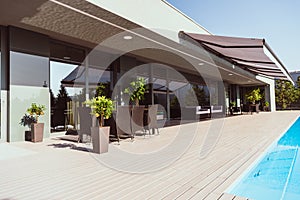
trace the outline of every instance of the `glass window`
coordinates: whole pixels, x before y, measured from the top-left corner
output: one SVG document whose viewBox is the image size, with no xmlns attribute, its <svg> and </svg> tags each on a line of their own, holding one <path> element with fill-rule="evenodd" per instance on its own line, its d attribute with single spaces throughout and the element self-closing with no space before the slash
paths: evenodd
<svg viewBox="0 0 300 200">
<path fill-rule="evenodd" d="M 71 64 L 64 63 L 51 61 L 50 64 L 50 84 L 51 106 L 51 131 L 59 131 L 64 130 L 68 128 L 75 128 L 76 124 L 76 120 L 74 115 L 76 107 L 76 105 L 82 104 L 83 101 L 85 101 L 85 93 L 83 93 L 83 85 L 75 85 L 70 79 L 74 80 L 72 76 L 77 76 L 78 72 L 80 75 L 80 70 L 79 66 Z"/>
<path fill-rule="evenodd" d="M 111 78 L 110 73 L 111 75 L 110 68 L 106 70 L 99 67 L 93 66 L 88 67 L 88 75 L 86 78 L 86 67 L 81 65 L 77 65 L 66 63 L 51 61 L 50 64 L 50 76 L 51 110 L 51 123 L 52 131 L 61 131 L 67 129 L 79 129 L 80 120 L 78 117 L 79 110 L 78 109 L 79 107 L 83 107 L 83 103 L 86 99 L 86 82 L 87 82 L 89 90 L 88 94 L 89 98 L 93 98 L 99 91 L 98 86 L 101 84 L 105 86 L 105 90 L 103 88 L 100 95 L 111 96 L 111 87 L 110 82 Z"/>
<path fill-rule="evenodd" d="M 10 64 L 11 68 L 10 75 L 10 83 L 13 85 L 40 86 L 38 87 L 48 87 L 49 81 L 49 58 L 41 56 L 11 51 L 10 54 Z"/>
</svg>

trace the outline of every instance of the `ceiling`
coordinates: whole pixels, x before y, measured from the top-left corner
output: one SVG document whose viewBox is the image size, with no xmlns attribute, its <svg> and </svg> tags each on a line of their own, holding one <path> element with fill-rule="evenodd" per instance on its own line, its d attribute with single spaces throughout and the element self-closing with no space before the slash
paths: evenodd
<svg viewBox="0 0 300 200">
<path fill-rule="evenodd" d="M 55 40 L 61 41 L 74 44 L 91 49 L 100 44 L 106 45 L 105 50 L 112 53 L 121 54 L 129 50 L 131 55 L 137 56 L 142 60 L 163 63 L 189 73 L 199 73 L 204 74 L 209 78 L 215 78 L 224 80 L 230 83 L 244 85 L 262 84 L 263 83 L 255 79 L 255 76 L 240 69 L 233 69 L 228 64 L 224 65 L 223 61 L 215 61 L 209 54 L 205 53 L 201 55 L 197 52 L 183 46 L 142 27 L 119 16 L 85 1 L 79 0 L 61 0 L 57 1 L 53 0 L 48 1 L 44 0 L 32 0 L 29 2 L 22 0 L 1 0 L 0 13 L 0 24 L 5 25 L 11 25 L 44 34 Z M 130 42 L 123 38 L 130 33 L 133 36 Z"/>
</svg>

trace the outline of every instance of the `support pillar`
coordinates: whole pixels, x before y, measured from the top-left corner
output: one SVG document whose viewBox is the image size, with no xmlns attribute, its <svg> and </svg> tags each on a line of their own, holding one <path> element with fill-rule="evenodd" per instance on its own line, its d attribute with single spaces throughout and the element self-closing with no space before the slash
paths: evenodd
<svg viewBox="0 0 300 200">
<path fill-rule="evenodd" d="M 239 107 L 241 106 L 240 92 L 240 88 L 239 85 L 236 85 L 236 106 Z"/>
</svg>

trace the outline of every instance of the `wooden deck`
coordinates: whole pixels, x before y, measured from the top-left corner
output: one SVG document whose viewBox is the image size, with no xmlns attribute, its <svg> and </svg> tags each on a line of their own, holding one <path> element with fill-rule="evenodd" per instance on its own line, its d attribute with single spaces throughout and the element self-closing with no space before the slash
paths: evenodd
<svg viewBox="0 0 300 200">
<path fill-rule="evenodd" d="M 121 172 L 106 167 L 97 161 L 91 152 L 86 151 L 77 143 L 54 139 L 47 139 L 42 143 L 19 142 L 10 144 L 0 144 L 0 199 L 149 199 L 153 200 L 162 199 L 209 199 L 230 200 L 247 199 L 226 193 L 226 189 L 262 154 L 264 150 L 294 122 L 300 114 L 297 110 L 287 112 L 262 113 L 250 115 L 244 115 L 226 118 L 221 131 L 222 133 L 213 151 L 202 160 L 199 156 L 201 147 L 207 131 L 212 121 L 201 122 L 196 137 L 187 152 L 171 165 L 155 172 L 138 174 Z M 160 135 L 136 138 L 135 142 L 122 141 L 118 148 L 131 152 L 143 153 L 164 147 L 174 136 L 175 127 L 169 127 L 160 130 Z"/>
</svg>

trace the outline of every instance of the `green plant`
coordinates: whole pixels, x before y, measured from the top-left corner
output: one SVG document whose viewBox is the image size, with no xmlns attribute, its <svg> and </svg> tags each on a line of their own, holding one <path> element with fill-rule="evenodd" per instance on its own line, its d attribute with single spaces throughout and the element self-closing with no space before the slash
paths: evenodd
<svg viewBox="0 0 300 200">
<path fill-rule="evenodd" d="M 97 96 L 99 97 L 95 97 L 90 100 L 85 101 L 84 103 L 90 106 L 92 110 L 91 114 L 92 114 L 98 118 L 100 127 L 103 127 L 104 123 L 104 119 L 106 119 L 110 118 L 114 109 L 113 103 L 114 103 L 111 99 L 104 96 Z"/>
<path fill-rule="evenodd" d="M 32 103 L 30 107 L 27 109 L 27 113 L 28 112 L 30 116 L 34 117 L 34 118 L 36 122 L 37 124 L 38 122 L 38 120 L 39 116 L 44 115 L 45 109 L 46 111 L 45 105 L 39 105 L 35 103 Z"/>
<path fill-rule="evenodd" d="M 265 103 L 266 108 L 267 107 L 269 107 L 269 102 L 267 100 Z"/>
<path fill-rule="evenodd" d="M 130 87 L 125 88 L 124 92 L 125 94 L 129 94 L 130 96 L 131 101 L 134 101 L 137 106 L 139 104 L 139 100 L 143 100 L 144 99 L 144 95 L 146 90 L 146 82 L 144 78 L 140 77 L 135 80 L 137 81 L 133 81 L 130 83 Z"/>
<path fill-rule="evenodd" d="M 110 87 L 110 82 L 105 82 L 107 83 L 98 83 L 97 88 L 96 86 L 95 96 L 109 96 L 110 89 L 109 85 Z"/>
<path fill-rule="evenodd" d="M 233 108 L 231 107 L 236 107 L 236 103 L 237 102 L 234 101 L 230 102 L 230 107 Z"/>
<path fill-rule="evenodd" d="M 279 105 L 282 109 L 286 109 L 291 103 L 295 102 L 299 99 L 300 95 L 300 89 L 295 87 L 290 81 L 282 80 L 276 80 L 275 91 L 276 103 L 278 107 Z"/>
<path fill-rule="evenodd" d="M 257 89 L 253 89 L 253 90 L 246 94 L 246 99 L 253 104 L 255 104 L 255 102 L 260 100 L 262 99 L 262 95 L 260 94 L 260 90 L 258 87 Z"/>
<path fill-rule="evenodd" d="M 20 123 L 19 124 L 25 127 L 27 126 L 29 129 L 32 123 L 36 123 L 36 120 L 33 116 L 25 114 L 24 115 L 21 119 Z"/>
</svg>

